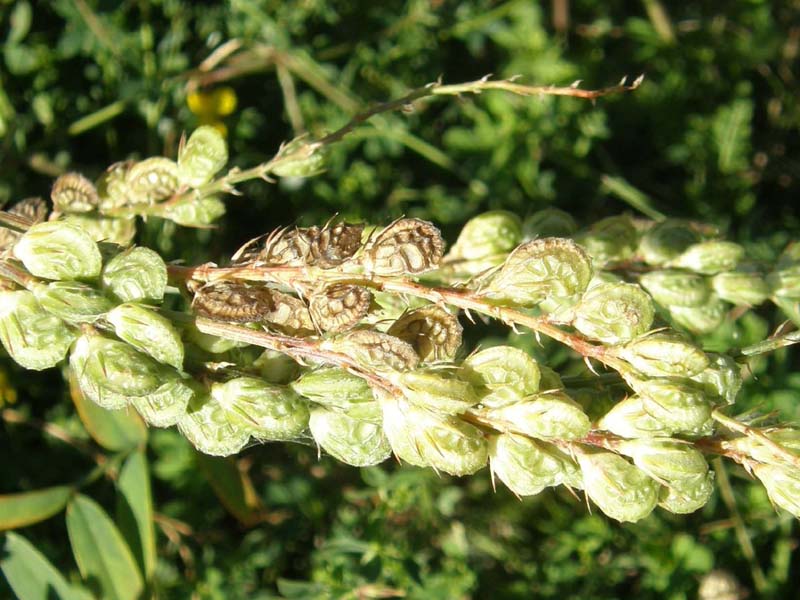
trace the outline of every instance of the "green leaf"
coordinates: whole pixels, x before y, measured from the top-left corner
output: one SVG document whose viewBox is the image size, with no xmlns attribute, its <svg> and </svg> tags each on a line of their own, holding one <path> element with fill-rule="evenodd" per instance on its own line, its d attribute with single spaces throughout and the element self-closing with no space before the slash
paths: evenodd
<svg viewBox="0 0 800 600">
<path fill-rule="evenodd" d="M 248 474 L 240 470 L 235 460 L 231 458 L 224 458 L 214 457 L 197 452 L 195 455 L 198 465 L 220 501 L 224 505 L 228 512 L 244 525 L 249 527 L 263 521 L 265 516 L 265 509 L 260 499 L 254 490 L 252 482 Z"/>
<path fill-rule="evenodd" d="M 716 112 L 712 124 L 713 139 L 717 149 L 719 170 L 723 173 L 733 173 L 747 168 L 749 161 L 751 129 L 751 124 L 753 113 L 753 104 L 751 100 L 745 99 L 738 99 L 725 106 L 720 107 Z"/>
<path fill-rule="evenodd" d="M 78 567 L 84 579 L 94 586 L 100 597 L 110 600 L 137 600 L 144 589 L 142 577 L 134 559 L 120 532 L 103 509 L 91 499 L 82 495 L 77 495 L 67 506 L 66 521 L 69 538 Z"/>
<path fill-rule="evenodd" d="M 71 486 L 57 486 L 39 490 L 14 494 L 0 495 L 0 530 L 14 529 L 42 521 L 61 511 L 66 504 L 73 490 Z"/>
<path fill-rule="evenodd" d="M 56 568 L 25 538 L 12 532 L 5 535 L 2 547 L 2 557 L 0 561 L 0 567 L 9 585 L 19 600 L 52 600 L 56 598 L 63 600 L 87 600 L 92 597 L 83 590 L 72 587 Z"/>
<path fill-rule="evenodd" d="M 131 449 L 144 444 L 147 439 L 147 427 L 134 409 L 125 409 L 113 411 L 102 408 L 86 398 L 75 380 L 74 373 L 70 372 L 69 379 L 70 393 L 81 421 L 88 432 L 96 442 L 105 448 L 112 451 L 119 451 Z"/>
<path fill-rule="evenodd" d="M 148 464 L 143 449 L 131 454 L 123 465 L 117 482 L 119 491 L 117 506 L 117 519 L 121 532 L 128 543 L 146 580 L 150 581 L 156 562 L 156 551 L 153 515 L 153 506 Z"/>
</svg>

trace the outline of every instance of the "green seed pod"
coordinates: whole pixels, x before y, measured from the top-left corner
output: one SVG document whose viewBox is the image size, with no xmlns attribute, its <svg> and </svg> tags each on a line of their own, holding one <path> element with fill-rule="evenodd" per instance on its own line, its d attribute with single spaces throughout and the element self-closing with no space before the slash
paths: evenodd
<svg viewBox="0 0 800 600">
<path fill-rule="evenodd" d="M 142 247 L 134 247 L 115 256 L 104 267 L 102 273 L 102 285 L 123 302 L 151 301 L 162 302 L 167 282 L 167 268 L 163 259 L 155 251 Z"/>
<path fill-rule="evenodd" d="M 532 440 L 524 436 L 508 433 L 490 437 L 489 444 L 489 457 L 491 471 L 513 492 L 519 496 L 529 496 L 538 494 L 547 487 L 555 486 L 565 483 L 569 485 L 573 482 L 581 484 L 581 478 L 577 465 L 565 454 L 551 444 Z"/>
<path fill-rule="evenodd" d="M 659 497 L 659 506 L 674 514 L 688 514 L 700 509 L 707 503 L 714 491 L 714 471 L 709 471 L 704 474 L 699 474 L 683 479 L 673 480 L 669 486 L 662 487 Z"/>
<path fill-rule="evenodd" d="M 184 337 L 185 341 L 190 343 L 204 351 L 213 354 L 222 354 L 236 348 L 244 347 L 248 344 L 209 334 L 199 331 L 193 322 L 185 324 L 184 329 Z"/>
<path fill-rule="evenodd" d="M 636 392 L 643 398 L 643 405 L 648 414 L 674 433 L 691 433 L 703 427 L 709 421 L 713 407 L 711 403 L 705 396 L 701 387 L 693 382 L 676 378 L 663 378 L 636 382 L 635 387 Z"/>
<path fill-rule="evenodd" d="M 323 172 L 325 167 L 325 152 L 321 146 L 309 143 L 305 138 L 297 138 L 284 145 L 273 160 L 274 164 L 270 172 L 280 177 L 311 177 Z"/>
<path fill-rule="evenodd" d="M 752 471 L 761 481 L 765 487 L 772 503 L 786 510 L 796 517 L 800 519 L 800 476 L 796 468 L 779 465 L 763 464 L 757 464 L 752 467 Z"/>
<path fill-rule="evenodd" d="M 204 125 L 194 130 L 186 142 L 179 150 L 178 157 L 179 176 L 182 183 L 194 187 L 199 187 L 207 183 L 224 167 L 228 160 L 228 148 L 225 138 L 215 127 Z"/>
<path fill-rule="evenodd" d="M 178 423 L 180 417 L 186 413 L 189 401 L 194 397 L 194 391 L 191 386 L 179 379 L 166 382 L 153 393 L 131 398 L 131 403 L 148 425 L 156 427 L 169 427 Z"/>
<path fill-rule="evenodd" d="M 67 213 L 81 213 L 95 211 L 99 204 L 99 196 L 93 183 L 79 173 L 72 172 L 61 175 L 57 178 L 51 191 L 51 198 L 55 210 Z"/>
<path fill-rule="evenodd" d="M 554 208 L 547 208 L 536 212 L 525 219 L 522 227 L 524 239 L 527 240 L 550 237 L 570 237 L 577 229 L 577 225 L 573 217 L 568 213 L 562 210 Z"/>
<path fill-rule="evenodd" d="M 114 327 L 115 332 L 121 339 L 160 362 L 172 366 L 179 371 L 183 369 L 184 349 L 179 332 L 168 319 L 149 308 L 130 303 L 125 303 L 117 306 L 110 311 L 106 318 Z"/>
<path fill-rule="evenodd" d="M 709 359 L 703 351 L 680 335 L 672 332 L 656 332 L 645 335 L 630 342 L 618 350 L 618 356 L 624 359 L 640 372 L 645 375 L 654 377 L 665 376 L 675 376 L 690 377 L 704 370 L 709 364 Z"/>
<path fill-rule="evenodd" d="M 714 332 L 725 322 L 729 309 L 728 305 L 715 296 L 712 296 L 705 305 L 697 307 L 670 307 L 669 314 L 674 324 L 679 326 L 696 335 L 705 335 Z"/>
<path fill-rule="evenodd" d="M 137 163 L 130 167 L 126 174 L 126 184 L 130 191 L 127 204 L 136 204 L 141 203 L 152 204 L 170 197 L 179 189 L 180 185 L 178 164 L 171 160 L 163 157 L 152 157 Z"/>
<path fill-rule="evenodd" d="M 47 311 L 72 324 L 83 323 L 92 323 L 113 308 L 113 302 L 96 288 L 76 282 L 68 281 L 57 281 L 47 284 L 37 284 L 31 289 L 42 307 Z"/>
<path fill-rule="evenodd" d="M 297 393 L 329 409 L 337 410 L 357 419 L 364 420 L 375 420 L 380 421 L 382 414 L 379 403 L 375 400 L 372 390 L 365 380 L 340 368 L 332 367 L 327 367 L 305 372 L 299 379 L 289 384 Z"/>
<path fill-rule="evenodd" d="M 64 221 L 76 225 L 84 230 L 97 242 L 109 242 L 124 247 L 129 246 L 135 237 L 136 231 L 136 217 L 105 217 L 92 213 L 90 214 L 68 214 L 63 217 Z"/>
<path fill-rule="evenodd" d="M 690 307 L 704 306 L 711 294 L 711 287 L 707 278 L 703 276 L 676 270 L 661 270 L 644 274 L 640 278 L 640 283 L 651 295 L 656 302 L 662 306 L 669 307 L 679 306 Z"/>
<path fill-rule="evenodd" d="M 211 388 L 211 396 L 228 415 L 228 420 L 257 439 L 265 441 L 283 441 L 297 439 L 308 427 L 309 411 L 307 403 L 289 388 L 268 383 L 254 377 L 240 377 L 224 383 L 214 383 Z"/>
<path fill-rule="evenodd" d="M 216 196 L 210 196 L 199 198 L 192 198 L 173 204 L 162 204 L 157 213 L 161 217 L 186 227 L 205 228 L 210 226 L 226 213 L 225 204 Z"/>
<path fill-rule="evenodd" d="M 479 399 L 471 384 L 465 381 L 458 379 L 456 374 L 442 370 L 426 369 L 417 369 L 390 375 L 390 381 L 403 390 L 408 401 L 420 407 L 426 408 L 438 414 L 457 414 L 465 411 L 478 403 Z"/>
<path fill-rule="evenodd" d="M 472 354 L 463 362 L 463 377 L 475 386 L 482 386 L 489 392 L 481 398 L 481 403 L 488 407 L 499 407 L 516 401 L 539 391 L 541 374 L 539 364 L 524 351 L 510 346 L 495 346 Z"/>
<path fill-rule="evenodd" d="M 712 275 L 722 272 L 735 270 L 745 254 L 744 248 L 740 245 L 733 242 L 718 240 L 712 240 L 695 244 L 688 248 L 679 256 L 670 262 L 668 266 L 683 268 L 700 274 Z"/>
<path fill-rule="evenodd" d="M 645 406 L 644 399 L 636 394 L 626 398 L 616 404 L 600 420 L 596 426 L 600 429 L 606 430 L 625 438 L 650 438 L 668 436 L 672 434 L 672 430 L 649 413 Z"/>
<path fill-rule="evenodd" d="M 633 256 L 638 244 L 638 233 L 631 219 L 626 216 L 618 216 L 603 219 L 592 225 L 588 231 L 575 236 L 576 241 L 584 248 L 596 266 L 602 266 L 612 262 L 618 262 L 623 261 Z"/>
<path fill-rule="evenodd" d="M 309 426 L 315 441 L 326 451 L 337 459 L 351 466 L 363 467 L 379 464 L 388 458 L 391 454 L 391 447 L 383 432 L 382 424 L 352 418 L 345 414 L 318 407 L 311 411 Z"/>
<path fill-rule="evenodd" d="M 320 346 L 324 349 L 344 353 L 366 367 L 381 371 L 393 370 L 398 371 L 413 370 L 419 365 L 419 357 L 410 344 L 392 335 L 370 330 L 354 330 L 334 339 L 324 341 Z"/>
<path fill-rule="evenodd" d="M 259 356 L 254 360 L 251 366 L 257 370 L 259 376 L 270 383 L 282 384 L 286 384 L 296 379 L 300 371 L 298 363 L 285 354 L 275 350 L 263 350 Z"/>
<path fill-rule="evenodd" d="M 97 179 L 96 186 L 100 200 L 100 213 L 111 211 L 126 206 L 133 195 L 133 193 L 128 185 L 127 178 L 128 172 L 135 163 L 132 161 L 122 161 L 113 164 L 107 168 L 103 174 Z"/>
<path fill-rule="evenodd" d="M 544 440 L 570 440 L 582 438 L 588 434 L 591 428 L 591 422 L 580 406 L 564 393 L 558 390 L 531 396 L 519 402 L 486 411 L 486 417 L 514 431 Z"/>
<path fill-rule="evenodd" d="M 796 264 L 788 264 L 768 274 L 766 278 L 766 281 L 773 296 L 790 300 L 800 300 L 800 263 Z"/>
<path fill-rule="evenodd" d="M 543 365 L 539 365 L 540 376 L 539 389 L 543 392 L 556 389 L 562 389 L 565 387 L 558 373 L 549 367 Z"/>
<path fill-rule="evenodd" d="M 74 344 L 70 357 L 70 366 L 78 379 L 81 390 L 85 396 L 105 408 L 119 408 L 127 404 L 132 397 L 155 393 L 166 382 L 177 378 L 176 372 L 161 365 L 145 354 L 139 352 L 126 343 L 104 337 L 98 334 L 82 335 Z"/>
<path fill-rule="evenodd" d="M 575 310 L 576 315 L 573 326 L 590 339 L 598 340 L 606 344 L 617 344 L 626 342 L 647 332 L 651 327 L 654 316 L 654 308 L 650 298 L 637 284 L 617 283 L 604 283 L 591 288 L 583 297 Z"/>
<path fill-rule="evenodd" d="M 663 438 L 661 439 L 640 439 L 620 441 L 614 448 L 617 452 L 631 458 L 635 465 L 655 480 L 667 485 L 674 481 L 678 481 L 700 475 L 705 475 L 709 469 L 708 463 L 702 453 L 689 444 Z"/>
<path fill-rule="evenodd" d="M 505 262 L 481 293 L 490 298 L 508 301 L 523 306 L 534 306 L 543 301 L 565 299 L 585 291 L 592 277 L 592 266 L 588 255 L 572 240 L 557 238 L 543 238 L 524 243 L 516 248 L 508 257 Z"/>
<path fill-rule="evenodd" d="M 461 344 L 463 329 L 456 316 L 439 306 L 435 305 L 429 305 L 407 312 L 391 325 L 387 333 L 407 342 L 412 346 L 423 362 L 448 361 L 453 360 Z"/>
<path fill-rule="evenodd" d="M 0 341 L 13 360 L 26 369 L 41 370 L 55 366 L 64 358 L 75 337 L 75 333 L 59 318 L 47 312 L 41 307 L 33 294 L 25 290 L 17 291 L 0 291 Z"/>
<path fill-rule="evenodd" d="M 583 488 L 588 496 L 607 516 L 622 522 L 635 522 L 649 515 L 658 502 L 659 485 L 639 469 L 620 456 L 606 451 L 580 452 L 577 457 L 583 476 Z"/>
<path fill-rule="evenodd" d="M 463 228 L 456 242 L 444 259 L 444 263 L 459 273 L 476 274 L 498 265 L 504 261 L 507 254 L 513 250 L 522 240 L 521 220 L 514 214 L 507 211 L 491 211 L 481 214 L 469 220 Z"/>
<path fill-rule="evenodd" d="M 709 367 L 697 374 L 693 375 L 691 379 L 701 385 L 707 397 L 718 397 L 729 404 L 733 404 L 743 383 L 741 373 L 741 369 L 734 359 L 727 355 L 711 353 L 707 353 L 709 360 Z"/>
<path fill-rule="evenodd" d="M 250 431 L 238 422 L 231 422 L 229 412 L 215 399 L 208 395 L 196 394 L 190 401 L 186 411 L 179 419 L 177 424 L 179 430 L 197 450 L 206 454 L 217 456 L 227 456 L 235 454 L 245 447 L 250 438 Z"/>
<path fill-rule="evenodd" d="M 5 209 L 5 212 L 28 219 L 32 225 L 42 222 L 46 219 L 49 211 L 48 207 L 44 200 L 38 197 L 30 197 L 24 199 Z M 0 258 L 4 258 L 12 254 L 14 246 L 21 236 L 20 233 L 4 227 L 0 227 Z"/>
<path fill-rule="evenodd" d="M 654 225 L 643 234 L 638 247 L 638 253 L 646 264 L 660 266 L 679 256 L 690 246 L 700 241 L 700 235 L 689 223 L 674 219 L 668 219 Z"/>
<path fill-rule="evenodd" d="M 460 476 L 474 473 L 486 465 L 488 458 L 487 442 L 479 429 L 453 416 L 437 415 L 425 409 L 416 407 L 403 399 L 386 398 L 382 403 L 384 420 L 383 427 L 393 451 L 399 458 L 415 466 L 431 467 L 438 471 Z"/>
<path fill-rule="evenodd" d="M 725 446 L 743 455 L 760 462 L 770 464 L 782 464 L 788 467 L 793 467 L 786 457 L 779 453 L 772 447 L 750 436 L 742 436 L 725 441 Z M 769 439 L 796 456 L 800 456 L 800 430 L 792 428 L 779 428 L 765 433 Z"/>
<path fill-rule="evenodd" d="M 18 241 L 14 249 L 15 256 L 22 261 L 28 271 L 36 277 L 54 280 L 71 280 L 92 279 L 100 274 L 102 259 L 98 246 L 87 232 L 75 225 L 61 221 L 49 221 L 32 226 Z"/>
<path fill-rule="evenodd" d="M 770 295 L 770 288 L 761 273 L 737 271 L 719 273 L 711 279 L 713 289 L 721 299 L 737 305 L 756 306 L 766 301 Z"/>
</svg>

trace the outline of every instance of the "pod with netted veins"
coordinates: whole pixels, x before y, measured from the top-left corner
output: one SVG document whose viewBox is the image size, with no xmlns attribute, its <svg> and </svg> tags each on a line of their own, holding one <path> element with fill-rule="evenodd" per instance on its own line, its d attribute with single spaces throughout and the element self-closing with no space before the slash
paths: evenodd
<svg viewBox="0 0 800 600">
<path fill-rule="evenodd" d="M 97 190 L 92 182 L 81 174 L 73 172 L 60 175 L 55 181 L 51 190 L 51 199 L 56 210 L 69 213 L 81 213 L 96 210 L 99 204 L 99 198 Z"/>
<path fill-rule="evenodd" d="M 393 323 L 387 332 L 411 344 L 423 362 L 453 360 L 461 344 L 463 329 L 457 317 L 438 305 L 428 305 L 408 312 Z"/>
<path fill-rule="evenodd" d="M 437 268 L 443 255 L 444 243 L 440 232 L 431 222 L 410 218 L 405 218 L 397 220 L 380 231 L 366 243 L 361 263 L 369 273 L 389 276 L 393 275 L 418 274 Z"/>
<path fill-rule="evenodd" d="M 419 357 L 410 344 L 394 336 L 376 331 L 363 329 L 349 332 L 330 340 L 326 340 L 320 345 L 324 349 L 344 353 L 365 367 L 380 370 L 405 371 L 415 369 L 419 364 Z"/>
<path fill-rule="evenodd" d="M 309 298 L 309 310 L 313 321 L 321 331 L 332 332 L 341 332 L 351 329 L 361 321 L 368 313 L 372 302 L 372 293 L 367 288 L 348 284 L 335 284 L 326 287 Z"/>
<path fill-rule="evenodd" d="M 199 315 L 213 319 L 237 323 L 255 322 L 270 325 L 288 334 L 309 335 L 315 332 L 308 309 L 304 302 L 298 298 L 268 287 L 251 285 L 239 282 L 222 281 L 200 287 L 196 290 L 193 302 L 193 308 Z"/>
</svg>

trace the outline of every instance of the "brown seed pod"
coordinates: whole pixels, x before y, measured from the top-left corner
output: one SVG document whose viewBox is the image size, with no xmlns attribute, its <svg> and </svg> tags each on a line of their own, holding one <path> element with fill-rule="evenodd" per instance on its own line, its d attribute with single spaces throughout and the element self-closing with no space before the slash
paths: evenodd
<svg viewBox="0 0 800 600">
<path fill-rule="evenodd" d="M 307 265 L 311 251 L 312 242 L 318 231 L 317 227 L 311 228 L 285 228 L 277 230 L 268 236 L 262 249 L 255 254 L 254 260 L 259 263 L 278 266 L 302 266 Z"/>
<path fill-rule="evenodd" d="M 6 212 L 29 219 L 31 226 L 44 221 L 47 217 L 48 209 L 46 202 L 37 196 L 20 200 Z M 11 252 L 12 248 L 22 234 L 7 228 L 0 227 L 0 257 L 3 257 Z"/>
<path fill-rule="evenodd" d="M 311 259 L 309 263 L 324 269 L 335 267 L 350 259 L 362 246 L 361 240 L 364 226 L 359 224 L 339 223 L 333 226 L 327 225 L 312 236 L 311 253 Z"/>
<path fill-rule="evenodd" d="M 166 199 L 175 193 L 179 187 L 179 172 L 177 162 L 161 157 L 151 157 L 135 164 L 127 171 L 126 182 L 131 192 L 128 203 L 154 203 Z"/>
<path fill-rule="evenodd" d="M 382 230 L 367 244 L 363 261 L 367 270 L 378 275 L 390 275 L 417 274 L 436 268 L 443 254 L 444 244 L 441 234 L 437 228 L 429 222 L 418 219 L 404 218 L 396 221 Z"/>
<path fill-rule="evenodd" d="M 54 183 L 51 192 L 51 199 L 56 210 L 63 212 L 74 213 L 90 212 L 96 209 L 99 204 L 99 197 L 95 185 L 88 179 L 79 173 L 71 172 L 59 176 Z"/>
<path fill-rule="evenodd" d="M 419 364 L 419 357 L 409 343 L 391 335 L 371 330 L 357 330 L 348 333 L 341 337 L 327 343 L 331 349 L 346 353 L 357 361 L 375 369 L 389 369 L 397 371 L 405 371 L 415 369 Z"/>
<path fill-rule="evenodd" d="M 320 330 L 330 332 L 341 332 L 350 329 L 360 322 L 368 313 L 372 300 L 372 293 L 366 288 L 354 285 L 344 284 L 334 284 L 311 296 L 309 300 L 309 311 L 314 322 Z"/>
<path fill-rule="evenodd" d="M 203 316 L 215 319 L 233 322 L 254 322 L 259 321 L 265 316 L 275 311 L 276 305 L 274 294 L 274 290 L 266 287 L 258 287 L 238 282 L 221 281 L 202 286 L 196 290 L 192 305 L 196 312 Z"/>
<path fill-rule="evenodd" d="M 280 331 L 289 335 L 302 336 L 314 335 L 316 331 L 308 307 L 301 299 L 279 291 L 273 291 L 273 298 L 275 302 L 275 309 L 261 318 L 260 322 L 267 324 Z"/>
<path fill-rule="evenodd" d="M 411 344 L 423 362 L 446 360 L 452 360 L 461 344 L 463 328 L 459 322 L 457 317 L 438 305 L 429 305 L 408 312 L 393 323 L 387 332 Z"/>
</svg>

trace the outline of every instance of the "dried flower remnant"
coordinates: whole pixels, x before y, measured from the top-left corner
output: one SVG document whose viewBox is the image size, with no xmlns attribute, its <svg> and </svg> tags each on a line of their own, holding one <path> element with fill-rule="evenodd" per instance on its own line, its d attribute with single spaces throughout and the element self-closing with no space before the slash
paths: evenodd
<svg viewBox="0 0 800 600">
<path fill-rule="evenodd" d="M 395 321 L 387 331 L 391 335 L 395 336 L 411 344 L 423 362 L 442 361 L 454 359 L 462 341 L 463 328 L 459 322 L 457 317 L 438 305 L 429 305 L 408 312 Z"/>
<path fill-rule="evenodd" d="M 418 219 L 403 218 L 389 225 L 373 236 L 366 244 L 362 261 L 366 270 L 371 273 L 387 276 L 398 275 L 413 275 L 422 273 L 436 268 L 443 257 L 444 242 L 438 229 L 429 222 Z"/>
<path fill-rule="evenodd" d="M 351 329 L 363 319 L 369 311 L 372 301 L 372 293 L 366 288 L 354 285 L 344 284 L 333 284 L 311 295 L 309 299 L 309 310 L 312 320 L 321 331 L 330 332 L 340 332 Z"/>
</svg>

